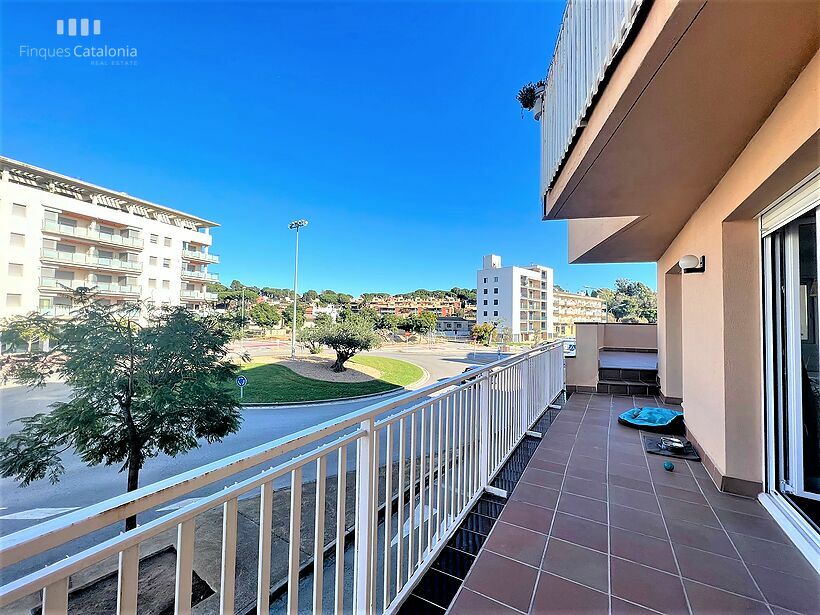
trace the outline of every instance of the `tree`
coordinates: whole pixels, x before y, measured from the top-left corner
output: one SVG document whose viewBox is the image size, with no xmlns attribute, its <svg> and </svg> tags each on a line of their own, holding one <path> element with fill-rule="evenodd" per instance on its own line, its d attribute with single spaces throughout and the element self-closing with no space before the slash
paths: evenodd
<svg viewBox="0 0 820 615">
<path fill-rule="evenodd" d="M 360 309 L 358 316 L 363 319 L 370 321 L 371 323 L 375 323 L 379 320 L 380 316 L 379 312 L 375 309 L 371 307 L 364 307 Z"/>
<path fill-rule="evenodd" d="M 309 303 L 312 303 L 318 299 L 319 295 L 315 290 L 308 290 L 301 297 L 302 301 Z"/>
<path fill-rule="evenodd" d="M 374 332 L 372 323 L 358 317 L 352 317 L 339 322 L 324 330 L 321 336 L 321 342 L 336 351 L 336 360 L 331 368 L 335 371 L 340 372 L 345 371 L 344 363 L 359 352 L 373 349 L 378 347 L 380 343 L 380 337 Z"/>
<path fill-rule="evenodd" d="M 389 313 L 380 316 L 375 323 L 375 330 L 390 331 L 394 332 L 398 330 L 403 320 L 399 315 Z"/>
<path fill-rule="evenodd" d="M 593 291 L 592 295 L 605 301 L 609 312 L 617 321 L 640 322 L 653 323 L 657 321 L 657 298 L 656 293 L 643 283 L 621 278 L 616 281 L 615 289 L 603 288 Z"/>
<path fill-rule="evenodd" d="M 316 315 L 314 319 L 314 323 L 315 327 L 321 327 L 330 325 L 334 322 L 332 317 L 328 313 L 322 312 Z"/>
<path fill-rule="evenodd" d="M 303 327 L 305 322 L 305 308 L 303 304 L 297 302 L 297 318 L 296 329 L 297 331 Z M 284 309 L 282 313 L 285 325 L 290 329 L 293 318 L 293 306 L 291 305 Z"/>
<path fill-rule="evenodd" d="M 282 314 L 278 308 L 266 303 L 256 303 L 250 308 L 249 315 L 252 322 L 258 326 L 266 330 L 271 329 L 278 325 L 282 319 Z"/>
<path fill-rule="evenodd" d="M 119 465 L 127 474 L 127 492 L 139 487 L 139 473 L 146 460 L 161 454 L 176 456 L 199 446 L 198 438 L 213 443 L 238 430 L 241 420 L 238 405 L 225 384 L 235 376 L 237 367 L 227 359 L 229 335 L 215 317 L 200 317 L 180 306 L 144 311 L 139 304 L 116 306 L 105 305 L 86 294 L 78 293 L 75 301 L 80 304 L 68 322 L 44 321 L 35 317 L 20 317 L 8 325 L 12 328 L 39 327 L 42 336 L 50 340 L 50 350 L 30 352 L 9 364 L 10 377 L 29 387 L 42 386 L 47 378 L 59 377 L 71 388 L 71 399 L 53 404 L 53 411 L 19 419 L 23 429 L 0 441 L 0 475 L 18 479 L 23 486 L 46 477 L 55 484 L 65 470 L 59 455 L 71 448 L 87 465 Z M 136 516 L 126 519 L 126 530 L 136 528 Z"/>
<path fill-rule="evenodd" d="M 494 336 L 496 328 L 492 323 L 481 323 L 473 326 L 471 332 L 473 338 L 478 343 L 488 346 L 490 345 Z"/>
<path fill-rule="evenodd" d="M 323 339 L 329 326 L 333 326 L 331 321 L 331 325 L 327 325 L 303 328 L 297 332 L 297 341 L 307 347 L 310 353 L 315 355 L 320 353 L 324 345 Z"/>
<path fill-rule="evenodd" d="M 405 330 L 421 334 L 425 334 L 430 332 L 435 329 L 437 319 L 436 315 L 430 312 L 422 312 L 418 314 L 409 314 L 405 319 L 403 326 Z"/>
</svg>

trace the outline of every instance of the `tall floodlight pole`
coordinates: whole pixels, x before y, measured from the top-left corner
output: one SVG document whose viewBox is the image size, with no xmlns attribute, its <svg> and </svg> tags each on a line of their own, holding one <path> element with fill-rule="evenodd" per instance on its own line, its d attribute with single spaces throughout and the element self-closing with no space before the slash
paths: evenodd
<svg viewBox="0 0 820 615">
<path fill-rule="evenodd" d="M 291 352 L 291 357 L 296 358 L 296 337 L 297 315 L 297 296 L 298 274 L 298 234 L 301 227 L 307 226 L 308 222 L 304 218 L 290 223 L 288 227 L 290 229 L 295 229 L 296 233 L 295 246 L 295 261 L 294 278 L 293 301 L 292 337 Z"/>
</svg>

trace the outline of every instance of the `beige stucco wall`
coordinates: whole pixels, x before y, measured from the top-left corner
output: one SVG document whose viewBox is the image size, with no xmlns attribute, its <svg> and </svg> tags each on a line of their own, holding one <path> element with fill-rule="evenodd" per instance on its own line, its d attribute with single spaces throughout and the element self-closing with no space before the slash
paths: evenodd
<svg viewBox="0 0 820 615">
<path fill-rule="evenodd" d="M 763 458 L 761 356 L 761 301 L 759 259 L 760 241 L 755 216 L 766 202 L 750 206 L 761 187 L 776 177 L 789 177 L 783 170 L 797 162 L 798 152 L 820 134 L 820 110 L 817 105 L 820 80 L 820 57 L 815 56 L 707 198 L 695 212 L 658 262 L 660 371 L 662 386 L 669 381 L 670 358 L 666 308 L 671 299 L 665 287 L 668 278 L 666 274 L 684 254 L 706 255 L 706 272 L 698 274 L 683 274 L 681 281 L 681 315 L 682 394 L 687 426 L 721 474 L 752 481 L 763 482 Z M 775 191 L 781 194 L 791 186 L 783 185 Z"/>
<path fill-rule="evenodd" d="M 653 324 L 599 323 L 577 323 L 576 328 L 576 356 L 566 358 L 566 383 L 575 386 L 595 387 L 598 382 L 598 370 L 599 350 L 604 347 L 611 348 L 621 348 L 652 349 L 657 348 L 657 326 Z"/>
</svg>

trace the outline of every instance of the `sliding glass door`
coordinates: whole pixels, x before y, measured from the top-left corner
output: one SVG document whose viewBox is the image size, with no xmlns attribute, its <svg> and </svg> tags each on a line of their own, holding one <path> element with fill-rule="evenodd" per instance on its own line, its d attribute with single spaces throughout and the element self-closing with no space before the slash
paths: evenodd
<svg viewBox="0 0 820 615">
<path fill-rule="evenodd" d="M 765 314 L 767 414 L 767 491 L 783 496 L 816 533 L 820 524 L 820 303 L 818 299 L 818 283 L 820 276 L 818 231 L 820 227 L 820 194 L 815 192 L 811 201 L 802 200 L 799 208 L 792 207 L 791 216 L 781 215 L 776 227 L 767 229 L 764 216 L 763 258 Z M 768 219 L 772 220 L 777 212 L 771 212 Z"/>
</svg>

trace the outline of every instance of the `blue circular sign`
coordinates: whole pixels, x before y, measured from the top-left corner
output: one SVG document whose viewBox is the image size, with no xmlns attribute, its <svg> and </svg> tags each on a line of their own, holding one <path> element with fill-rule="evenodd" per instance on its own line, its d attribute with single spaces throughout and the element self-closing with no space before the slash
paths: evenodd
<svg viewBox="0 0 820 615">
<path fill-rule="evenodd" d="M 237 386 L 242 387 L 246 386 L 247 382 L 247 378 L 243 376 L 239 376 L 236 378 L 236 382 Z"/>
</svg>

